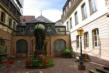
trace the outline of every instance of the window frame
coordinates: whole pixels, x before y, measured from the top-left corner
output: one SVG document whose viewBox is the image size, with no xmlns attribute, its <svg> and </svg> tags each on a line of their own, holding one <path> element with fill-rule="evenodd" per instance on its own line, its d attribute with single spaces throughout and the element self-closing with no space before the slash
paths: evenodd
<svg viewBox="0 0 109 73">
<path fill-rule="evenodd" d="M 84 47 L 85 49 L 89 47 L 89 34 L 90 33 L 86 32 L 84 34 Z"/>
<path fill-rule="evenodd" d="M 67 21 L 67 30 L 69 30 L 69 21 Z"/>
<path fill-rule="evenodd" d="M 13 29 L 17 30 L 16 29 L 16 23 L 17 22 L 13 21 Z"/>
<path fill-rule="evenodd" d="M 85 4 L 84 2 L 81 6 L 81 8 L 82 20 L 84 20 L 88 17 L 87 12 L 86 2 Z M 85 13 L 86 13 L 86 14 L 85 15 Z"/>
<path fill-rule="evenodd" d="M 1 12 L 1 16 L 0 21 L 4 23 L 5 23 L 6 19 L 5 20 L 6 16 L 5 12 Z M 3 17 L 2 15 L 3 13 Z"/>
<path fill-rule="evenodd" d="M 99 47 L 99 30 L 100 29 L 96 28 L 92 30 L 92 42 L 93 40 L 92 44 L 93 42 L 93 48 Z"/>
<path fill-rule="evenodd" d="M 70 29 L 72 29 L 72 17 L 70 17 Z"/>
<path fill-rule="evenodd" d="M 11 29 L 12 26 L 12 18 L 9 17 L 8 20 L 8 24 Z"/>
<path fill-rule="evenodd" d="M 80 36 L 78 34 L 76 37 L 76 47 L 79 48 L 80 48 Z"/>
<path fill-rule="evenodd" d="M 77 10 L 74 14 L 75 20 L 75 25 L 78 25 L 79 23 L 78 18 L 78 14 Z"/>
<path fill-rule="evenodd" d="M 97 10 L 96 4 L 96 0 L 92 0 L 94 1 L 94 5 L 95 11 L 93 11 L 92 3 L 93 4 L 92 2 L 91 4 L 91 0 L 89 0 L 89 3 L 90 15 L 94 14 Z"/>
</svg>

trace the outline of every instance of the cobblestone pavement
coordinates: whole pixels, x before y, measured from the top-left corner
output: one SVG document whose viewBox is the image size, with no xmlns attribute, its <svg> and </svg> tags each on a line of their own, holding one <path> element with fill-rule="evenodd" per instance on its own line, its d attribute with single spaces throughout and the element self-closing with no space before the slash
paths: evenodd
<svg viewBox="0 0 109 73">
<path fill-rule="evenodd" d="M 55 58 L 54 61 L 55 63 L 53 67 L 45 69 L 25 69 L 24 62 L 25 61 L 18 61 L 12 66 L 8 68 L 10 68 L 10 72 L 9 71 L 8 69 L 7 71 L 6 65 L 4 65 L 0 66 L 0 73 L 87 73 L 89 72 L 85 71 L 79 71 L 78 68 L 78 64 L 73 61 L 75 60 L 71 59 L 57 58 Z"/>
</svg>

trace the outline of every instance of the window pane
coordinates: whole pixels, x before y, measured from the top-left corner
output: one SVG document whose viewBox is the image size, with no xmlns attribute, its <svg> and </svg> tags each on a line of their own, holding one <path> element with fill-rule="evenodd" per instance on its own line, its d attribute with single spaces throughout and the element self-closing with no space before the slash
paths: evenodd
<svg viewBox="0 0 109 73">
<path fill-rule="evenodd" d="M 67 30 L 69 30 L 69 22 L 67 22 Z"/>
<path fill-rule="evenodd" d="M 9 18 L 9 27 L 13 26 L 12 25 L 12 20 L 13 19 Z"/>
<path fill-rule="evenodd" d="M 76 11 L 75 16 L 75 25 L 79 24 L 78 23 L 78 15 Z"/>
<path fill-rule="evenodd" d="M 90 10 L 91 14 L 95 12 L 96 10 L 95 0 L 89 0 Z"/>
<path fill-rule="evenodd" d="M 80 47 L 79 42 L 79 36 L 78 35 L 76 36 L 77 48 L 79 48 Z"/>
<path fill-rule="evenodd" d="M 94 47 L 99 46 L 98 44 L 99 42 L 99 38 L 98 40 L 99 36 L 99 30 L 97 29 L 95 29 L 92 31 L 93 35 L 93 45 Z"/>
<path fill-rule="evenodd" d="M 70 28 L 72 28 L 72 18 L 70 18 Z"/>
<path fill-rule="evenodd" d="M 5 23 L 5 13 L 3 12 L 1 12 L 1 21 Z"/>
<path fill-rule="evenodd" d="M 87 14 L 86 5 L 84 3 L 82 6 L 82 17 L 83 19 L 87 18 Z"/>
<path fill-rule="evenodd" d="M 87 32 L 85 33 L 84 34 L 84 46 L 85 48 L 89 46 L 89 41 L 88 32 Z"/>
</svg>

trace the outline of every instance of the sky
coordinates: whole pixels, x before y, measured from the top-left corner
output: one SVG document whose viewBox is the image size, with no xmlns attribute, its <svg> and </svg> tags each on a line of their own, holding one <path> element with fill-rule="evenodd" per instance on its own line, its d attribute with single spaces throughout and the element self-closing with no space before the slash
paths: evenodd
<svg viewBox="0 0 109 73">
<path fill-rule="evenodd" d="M 41 13 L 42 11 L 42 15 L 50 20 L 54 22 L 60 19 L 61 19 L 62 9 L 66 1 L 67 0 L 24 0 L 23 14 L 24 15 L 35 15 L 37 17 L 41 15 Z"/>
</svg>

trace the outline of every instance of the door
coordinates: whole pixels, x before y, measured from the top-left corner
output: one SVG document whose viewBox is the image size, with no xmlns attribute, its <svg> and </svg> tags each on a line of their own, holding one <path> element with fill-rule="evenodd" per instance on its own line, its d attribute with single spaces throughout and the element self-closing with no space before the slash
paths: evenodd
<svg viewBox="0 0 109 73">
<path fill-rule="evenodd" d="M 28 45 L 26 40 L 18 40 L 16 43 L 16 52 L 17 56 L 22 56 L 20 57 L 24 56 L 23 57 L 27 55 L 28 51 Z"/>
<path fill-rule="evenodd" d="M 54 52 L 55 56 L 58 55 L 56 56 L 61 55 L 62 52 L 65 48 L 66 50 L 66 42 L 64 40 L 60 39 L 59 39 L 55 41 L 54 46 Z"/>
</svg>

